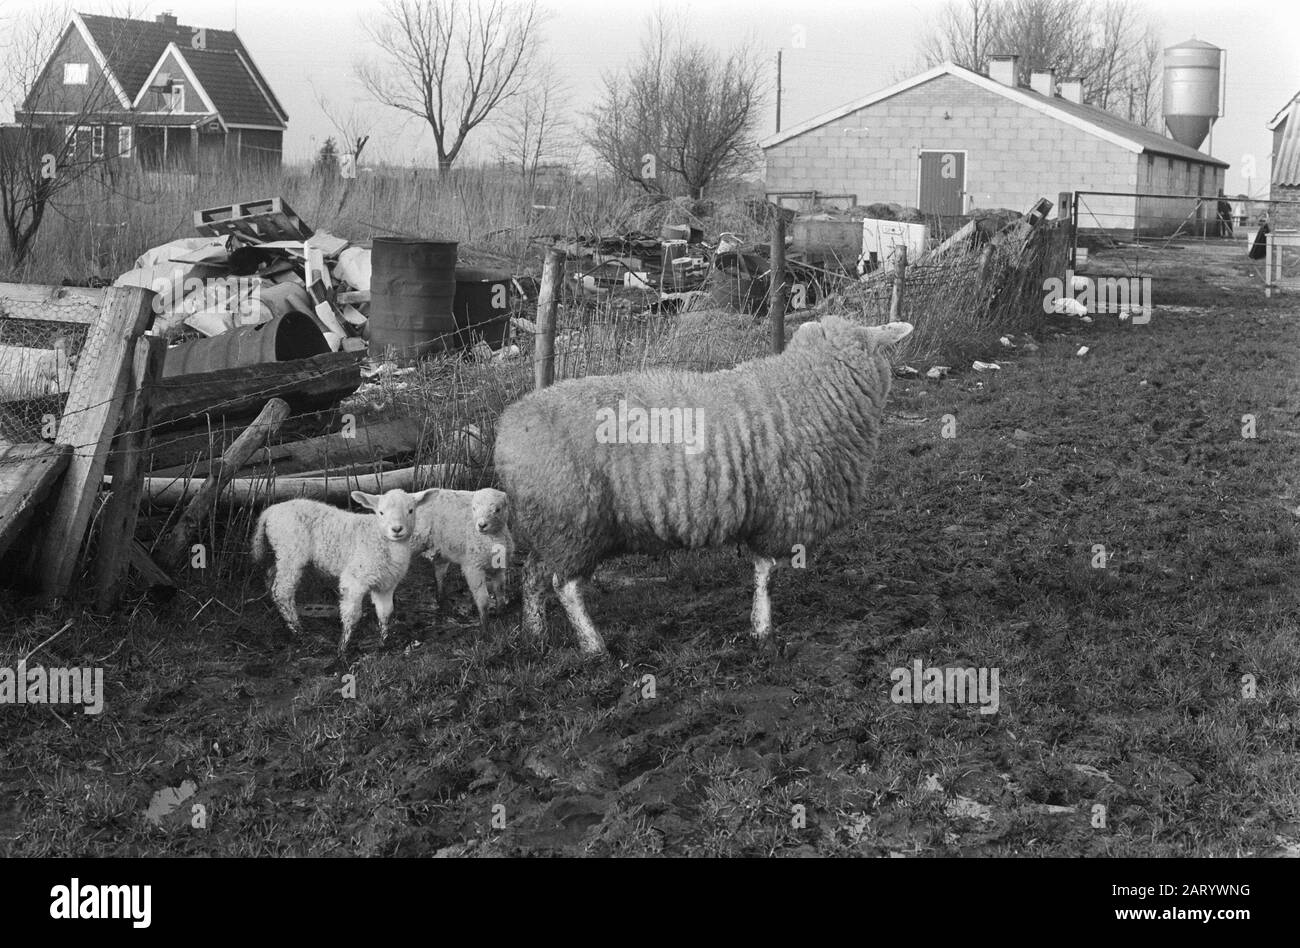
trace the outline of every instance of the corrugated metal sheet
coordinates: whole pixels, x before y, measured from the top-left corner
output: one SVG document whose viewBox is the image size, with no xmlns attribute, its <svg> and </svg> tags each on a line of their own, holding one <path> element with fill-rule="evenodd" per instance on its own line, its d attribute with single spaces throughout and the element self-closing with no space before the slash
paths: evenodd
<svg viewBox="0 0 1300 948">
<path fill-rule="evenodd" d="M 1273 159 L 1271 184 L 1275 186 L 1300 186 L 1300 116 L 1297 107 L 1300 102 L 1300 96 L 1291 103 L 1290 113 L 1284 121 L 1281 139 Z"/>
</svg>

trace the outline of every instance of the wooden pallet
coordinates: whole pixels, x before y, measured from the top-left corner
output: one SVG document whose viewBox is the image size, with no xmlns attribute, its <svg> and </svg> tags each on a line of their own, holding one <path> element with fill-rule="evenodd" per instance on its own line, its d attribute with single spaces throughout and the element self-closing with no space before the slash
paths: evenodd
<svg viewBox="0 0 1300 948">
<path fill-rule="evenodd" d="M 200 235 L 217 237 L 231 235 L 256 243 L 275 241 L 302 241 L 312 236 L 314 231 L 302 221 L 282 198 L 272 198 L 263 200 L 195 211 L 195 230 Z"/>
</svg>

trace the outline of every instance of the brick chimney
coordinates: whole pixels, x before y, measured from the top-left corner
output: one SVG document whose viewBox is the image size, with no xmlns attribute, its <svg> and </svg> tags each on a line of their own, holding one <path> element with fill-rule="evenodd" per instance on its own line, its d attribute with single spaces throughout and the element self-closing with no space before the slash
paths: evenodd
<svg viewBox="0 0 1300 948">
<path fill-rule="evenodd" d="M 1032 90 L 1041 95 L 1047 97 L 1053 97 L 1055 90 L 1055 75 L 1054 70 L 1049 69 L 1044 71 L 1034 71 L 1031 73 L 1030 84 Z"/>
<path fill-rule="evenodd" d="M 1061 97 L 1071 102 L 1078 104 L 1083 104 L 1083 80 L 1078 77 L 1064 77 L 1060 82 L 1059 87 Z"/>
<path fill-rule="evenodd" d="M 176 27 L 178 24 L 177 18 L 170 10 L 157 15 L 155 19 L 156 23 L 169 27 Z"/>
<path fill-rule="evenodd" d="M 1018 64 L 1019 55 L 992 55 L 990 59 L 988 69 L 989 77 L 995 81 L 1013 88 L 1017 86 Z"/>
</svg>

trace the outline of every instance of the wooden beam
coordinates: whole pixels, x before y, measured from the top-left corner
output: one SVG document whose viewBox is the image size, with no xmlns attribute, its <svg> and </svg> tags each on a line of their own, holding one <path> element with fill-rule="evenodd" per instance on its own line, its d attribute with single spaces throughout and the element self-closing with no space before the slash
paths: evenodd
<svg viewBox="0 0 1300 948">
<path fill-rule="evenodd" d="M 99 288 L 7 283 L 0 282 L 0 300 L 47 303 L 57 302 L 90 304 L 99 307 L 103 302 L 107 292 L 107 288 Z"/>
<path fill-rule="evenodd" d="M 101 612 L 109 612 L 119 601 L 129 557 L 129 545 L 134 541 L 150 437 L 150 397 L 152 388 L 160 374 L 167 346 L 161 337 L 142 336 L 137 340 L 134 354 L 129 402 L 123 414 L 124 421 L 107 468 L 114 487 L 100 519 L 98 547 L 95 564 L 96 608 Z"/>
<path fill-rule="evenodd" d="M 0 558 L 4 555 L 30 522 L 36 508 L 49 492 L 67 467 L 72 453 L 71 446 L 36 443 L 0 446 Z"/>
<path fill-rule="evenodd" d="M 61 488 L 38 561 L 38 578 L 46 599 L 64 597 L 69 590 L 106 465 L 111 440 L 121 418 L 123 397 L 129 378 L 131 355 L 137 338 L 142 335 L 152 316 L 153 292 L 137 287 L 115 287 L 107 293 L 98 318 L 89 330 L 79 356 L 79 361 L 55 443 L 71 445 L 74 453 Z"/>
<path fill-rule="evenodd" d="M 784 216 L 778 214 L 772 223 L 771 240 L 771 270 L 769 280 L 769 310 L 771 345 L 771 350 L 775 355 L 783 352 L 785 345 L 786 275 L 785 241 L 786 233 L 786 222 Z"/>
<path fill-rule="evenodd" d="M 363 475 L 348 473 L 324 476 L 301 476 L 274 478 L 261 477 L 232 479 L 216 500 L 236 504 L 273 502 L 300 497 L 343 504 L 352 490 L 380 493 L 395 488 L 410 490 L 431 486 L 448 486 L 464 476 L 468 469 L 461 464 L 434 464 Z M 202 487 L 203 482 L 198 479 L 149 477 L 145 479 L 145 492 L 151 502 L 160 505 L 176 505 Z"/>
<path fill-rule="evenodd" d="M 162 588 L 174 590 L 176 585 L 173 579 L 154 561 L 149 552 L 138 540 L 132 540 L 128 550 L 128 558 L 130 566 L 148 583 L 151 590 Z"/>
<path fill-rule="evenodd" d="M 535 390 L 549 386 L 554 381 L 554 349 L 557 309 L 563 286 L 565 255 L 562 251 L 551 249 L 546 253 L 537 310 L 537 331 L 534 352 Z"/>
<path fill-rule="evenodd" d="M 158 556 L 164 568 L 177 569 L 188 559 L 190 548 L 202 536 L 204 520 L 214 500 L 252 453 L 264 444 L 290 412 L 288 403 L 278 398 L 271 398 L 257 417 L 223 454 L 215 468 L 192 498 L 179 519 L 160 546 Z"/>
<path fill-rule="evenodd" d="M 900 245 L 896 250 L 890 308 L 890 322 L 900 321 L 904 301 L 906 281 L 907 259 L 907 249 L 905 245 Z"/>
<path fill-rule="evenodd" d="M 242 419 L 254 417 L 272 395 L 287 401 L 295 414 L 329 407 L 357 390 L 361 383 L 360 360 L 364 353 L 339 351 L 304 359 L 230 368 L 210 372 L 171 376 L 160 379 L 155 389 L 154 408 L 154 426 L 166 426 L 188 418 L 192 422 L 203 421 L 205 415 L 215 418 Z"/>
</svg>

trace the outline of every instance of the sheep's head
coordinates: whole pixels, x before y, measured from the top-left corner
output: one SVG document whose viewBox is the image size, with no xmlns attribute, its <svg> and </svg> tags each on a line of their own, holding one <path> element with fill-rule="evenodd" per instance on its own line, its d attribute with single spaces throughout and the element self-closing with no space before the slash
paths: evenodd
<svg viewBox="0 0 1300 948">
<path fill-rule="evenodd" d="M 360 505 L 372 510 L 381 522 L 381 532 L 387 539 L 397 542 L 409 541 L 414 529 L 416 508 L 437 494 L 436 487 L 412 494 L 400 489 L 393 489 L 381 495 L 368 494 L 358 490 L 351 493 L 352 499 Z"/>
<path fill-rule="evenodd" d="M 476 529 L 481 533 L 487 534 L 496 533 L 505 528 L 507 522 L 509 502 L 506 494 L 496 489 L 486 488 L 475 491 L 471 499 L 471 516 Z"/>
<path fill-rule="evenodd" d="M 838 350 L 853 350 L 857 349 L 874 352 L 885 346 L 898 342 L 907 337 L 913 330 L 912 324 L 905 322 L 893 322 L 878 326 L 868 326 L 853 322 L 835 314 L 828 314 L 819 321 L 806 323 L 800 326 L 791 339 L 790 348 L 812 347 L 821 344 L 826 344 Z"/>
</svg>

